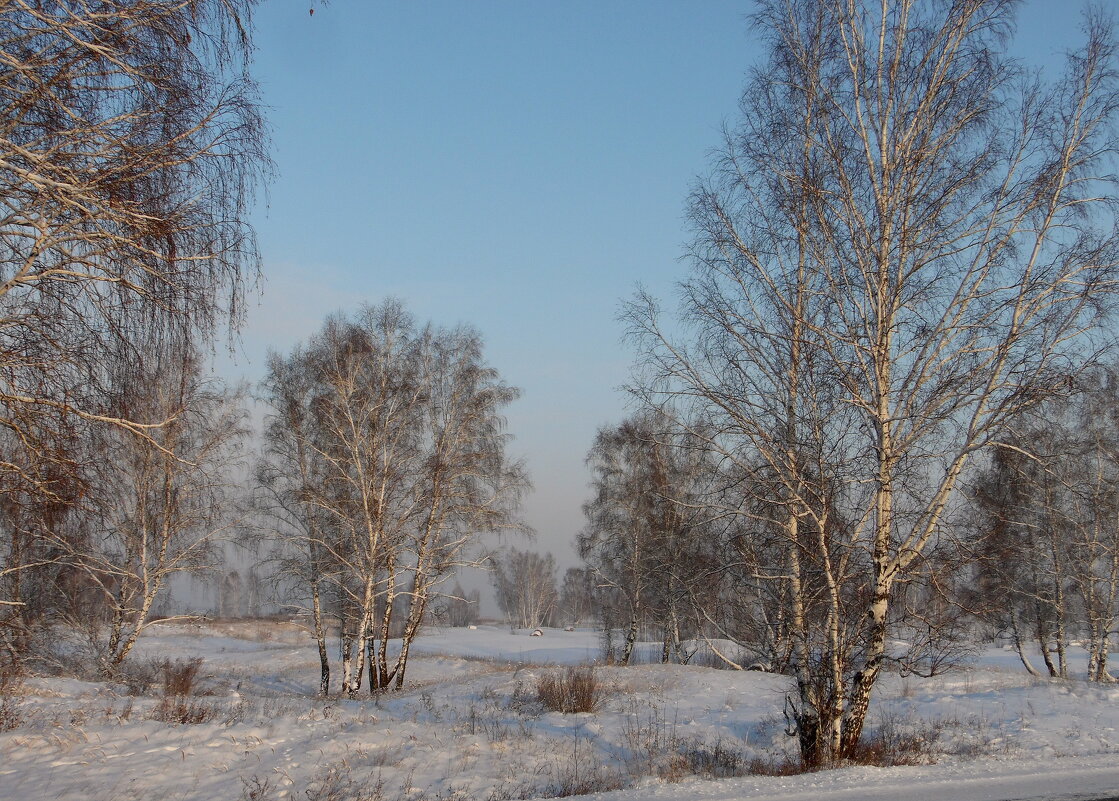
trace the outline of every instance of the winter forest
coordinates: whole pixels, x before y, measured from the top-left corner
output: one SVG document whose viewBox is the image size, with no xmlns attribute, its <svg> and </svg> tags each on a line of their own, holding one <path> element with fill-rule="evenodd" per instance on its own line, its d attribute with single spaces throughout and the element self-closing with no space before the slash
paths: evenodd
<svg viewBox="0 0 1119 801">
<path fill-rule="evenodd" d="M 270 348 L 259 380 L 216 371 L 214 353 L 237 344 L 260 280 L 270 274 L 252 212 L 275 178 L 269 111 L 253 72 L 255 0 L 0 0 L 0 742 L 0 797 L 494 801 L 618 791 L 617 799 L 697 797 L 724 798 L 789 799 L 862 788 L 865 798 L 933 797 L 946 779 L 965 801 L 993 782 L 1003 798 L 1119 791 L 1119 692 L 1110 655 L 1119 635 L 1119 241 L 1117 28 L 1104 4 L 1084 8 L 1080 43 L 1052 64 L 1010 56 L 1019 5 L 1003 0 L 759 0 L 741 10 L 759 48 L 684 206 L 686 241 L 670 295 L 639 287 L 614 302 L 630 371 L 617 375 L 629 412 L 577 447 L 588 475 L 569 568 L 536 535 L 524 499 L 548 481 L 520 451 L 508 415 L 522 397 L 517 375 L 499 371 L 487 353 L 485 319 L 424 320 L 406 296 L 357 296 L 291 347 Z M 311 4 L 308 26 L 353 0 Z M 1048 761 L 1052 787 L 1030 771 Z"/>
</svg>

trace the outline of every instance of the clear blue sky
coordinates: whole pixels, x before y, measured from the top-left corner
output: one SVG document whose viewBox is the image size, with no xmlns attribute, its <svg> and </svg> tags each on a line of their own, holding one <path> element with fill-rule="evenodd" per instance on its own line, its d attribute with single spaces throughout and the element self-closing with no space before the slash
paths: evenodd
<svg viewBox="0 0 1119 801">
<path fill-rule="evenodd" d="M 268 347 L 283 351 L 312 334 L 330 312 L 398 296 L 421 321 L 473 324 L 486 338 L 488 359 L 525 396 L 508 411 L 513 453 L 526 457 L 536 488 L 524 512 L 540 535 L 535 547 L 553 552 L 563 568 L 577 561 L 570 544 L 581 523 L 588 476 L 582 463 L 597 428 L 626 414 L 626 400 L 617 388 L 626 381 L 630 361 L 615 315 L 639 281 L 666 300 L 688 268 L 678 259 L 688 235 L 683 217 L 685 197 L 719 141 L 722 123 L 735 117 L 737 99 L 757 50 L 747 22 L 749 2 L 724 0 L 474 0 L 388 1 L 358 0 L 267 0 L 256 12 L 256 70 L 269 111 L 278 176 L 255 219 L 265 261 L 265 283 L 251 306 L 234 372 L 258 381 Z M 1035 0 L 1025 5 L 1016 53 L 1044 58 L 1076 40 L 1077 14 L 1060 0 Z"/>
</svg>

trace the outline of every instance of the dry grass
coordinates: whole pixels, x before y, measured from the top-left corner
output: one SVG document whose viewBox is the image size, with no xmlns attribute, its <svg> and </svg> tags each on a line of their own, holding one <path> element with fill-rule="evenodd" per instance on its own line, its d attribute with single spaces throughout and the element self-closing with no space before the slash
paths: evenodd
<svg viewBox="0 0 1119 801">
<path fill-rule="evenodd" d="M 161 663 L 162 685 L 164 697 L 181 696 L 188 696 L 193 693 L 195 681 L 197 678 L 203 662 L 201 657 L 187 660 L 165 661 Z"/>
<path fill-rule="evenodd" d="M 161 699 L 149 715 L 150 719 L 168 723 L 193 725 L 209 722 L 218 717 L 219 711 L 213 705 L 202 702 L 191 702 L 179 697 Z"/>
<path fill-rule="evenodd" d="M 212 704 L 199 701 L 191 701 L 187 699 L 194 691 L 196 681 L 203 661 L 200 657 L 191 660 L 164 661 L 161 665 L 163 697 L 149 715 L 151 719 L 169 723 L 194 725 L 211 721 L 218 717 L 220 710 Z"/>
<path fill-rule="evenodd" d="M 20 698 L 22 687 L 22 676 L 14 666 L 2 665 L 0 669 L 0 731 L 10 731 L 16 729 L 23 721 Z"/>
<path fill-rule="evenodd" d="M 930 722 L 911 723 L 907 725 L 892 717 L 884 718 L 878 728 L 864 735 L 855 752 L 849 759 L 851 763 L 881 767 L 922 765 L 936 762 L 936 744 L 943 726 Z"/>
<path fill-rule="evenodd" d="M 115 679 L 125 685 L 129 695 L 136 696 L 143 696 L 148 695 L 162 682 L 163 662 L 152 659 L 145 660 L 128 660 L 117 667 Z"/>
<path fill-rule="evenodd" d="M 566 713 L 591 712 L 596 711 L 599 701 L 598 683 L 592 666 L 570 666 L 561 673 L 551 673 L 540 677 L 537 686 L 537 698 L 546 709 Z"/>
<path fill-rule="evenodd" d="M 385 797 L 385 782 L 378 776 L 363 779 L 355 776 L 345 763 L 329 766 L 315 777 L 305 791 L 305 795 L 308 801 L 382 801 Z"/>
</svg>

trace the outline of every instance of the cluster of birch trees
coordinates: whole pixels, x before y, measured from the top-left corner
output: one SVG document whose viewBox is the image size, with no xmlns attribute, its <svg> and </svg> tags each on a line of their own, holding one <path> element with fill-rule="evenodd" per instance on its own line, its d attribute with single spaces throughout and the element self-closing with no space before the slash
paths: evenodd
<svg viewBox="0 0 1119 801">
<path fill-rule="evenodd" d="M 1107 659 L 1119 624 L 1119 377 L 1114 366 L 1097 368 L 1082 375 L 1068 397 L 1049 400 L 1010 428 L 974 484 L 974 500 L 979 514 L 974 522 L 977 556 L 974 606 L 999 630 L 1008 633 L 1027 671 L 1039 676 L 1030 656 L 1040 656 L 1049 677 L 1069 677 L 1069 640 L 1079 639 L 1088 653 L 1088 679 L 1111 682 Z"/>
<path fill-rule="evenodd" d="M 268 142 L 250 66 L 253 0 L 101 0 L 85 3 L 0 1 L 0 381 L 0 668 L 62 653 L 51 641 L 61 632 L 78 633 L 103 675 L 117 673 L 175 574 L 212 572 L 222 555 L 216 543 L 244 530 L 255 513 L 243 500 L 244 393 L 205 378 L 201 356 L 223 329 L 237 330 L 247 285 L 260 270 L 255 235 L 246 218 L 256 190 L 269 176 Z M 287 355 L 272 355 L 263 392 L 273 412 L 258 470 L 286 578 L 306 593 L 323 661 L 323 692 L 330 687 L 325 636 L 337 625 L 343 658 L 343 689 L 354 694 L 366 669 L 373 689 L 402 684 L 408 648 L 441 579 L 467 558 L 475 533 L 518 526 L 512 514 L 526 482 L 523 467 L 505 459 L 502 409 L 517 396 L 482 360 L 480 337 L 469 329 L 418 328 L 397 303 L 329 320 L 310 342 Z M 403 650 L 391 665 L 386 640 L 390 631 L 403 633 Z"/>
<path fill-rule="evenodd" d="M 1117 267 L 1114 122 L 1119 105 L 1111 22 L 1089 11 L 1083 48 L 1067 55 L 1062 76 L 1052 79 L 1004 55 L 1014 24 L 1012 4 L 990 0 L 932 3 L 915 0 L 777 0 L 761 2 L 752 22 L 767 47 L 741 98 L 740 110 L 709 175 L 691 195 L 692 274 L 681 286 L 679 318 L 667 320 L 653 298 L 641 295 L 626 314 L 640 357 L 633 389 L 665 435 L 638 434 L 622 447 L 605 431 L 591 456 L 598 483 L 581 544 L 604 583 L 632 596 L 631 609 L 661 597 L 663 626 L 672 628 L 675 569 L 660 566 L 676 531 L 711 527 L 711 560 L 692 577 L 715 605 L 731 597 L 794 678 L 785 713 L 807 765 L 828 764 L 856 754 L 876 678 L 895 661 L 907 670 L 932 671 L 945 659 L 940 633 L 956 626 L 945 595 L 969 546 L 952 525 L 977 471 L 1016 452 L 1031 460 L 1043 442 L 1020 426 L 1050 399 L 1064 395 L 1110 341 Z M 1011 539 L 1030 528 L 1037 546 L 1058 529 L 1036 521 L 1098 502 L 1109 480 L 1098 459 L 1087 451 L 1062 468 L 1083 476 L 1072 494 L 1051 483 L 1013 515 Z M 1038 573 L 1050 572 L 1106 522 L 1106 505 L 1061 534 L 1066 543 Z M 1089 562 L 1095 598 L 1110 591 L 1107 550 Z M 698 465 L 700 479 L 658 481 L 659 462 Z M 1042 485 L 1025 463 L 1011 483 Z M 908 654 L 887 646 L 898 634 L 912 645 Z M 1048 592 L 1025 586 L 1021 598 L 1048 598 Z M 991 579 L 1020 588 L 1016 576 Z"/>
<path fill-rule="evenodd" d="M 257 249 L 247 214 L 255 190 L 268 175 L 267 138 L 249 68 L 252 0 L 204 0 L 65 3 L 1 0 L 0 45 L 0 663 L 19 662 L 34 654 L 60 619 L 85 631 L 103 672 L 112 672 L 128 653 L 170 575 L 206 564 L 208 540 L 231 523 L 223 513 L 226 473 L 242 423 L 234 396 L 202 378 L 198 355 L 227 324 L 238 325 L 245 285 L 258 271 Z"/>
<path fill-rule="evenodd" d="M 533 629 L 546 625 L 554 625 L 558 611 L 559 596 L 555 578 L 555 559 L 551 553 L 542 554 L 532 551 L 510 548 L 504 552 L 493 555 L 489 561 L 496 602 L 510 628 Z"/>
<path fill-rule="evenodd" d="M 436 594 L 438 583 L 478 556 L 471 548 L 478 534 L 520 527 L 514 512 L 528 481 L 522 465 L 506 457 L 503 409 L 518 396 L 483 359 L 480 335 L 468 328 L 418 327 L 398 302 L 363 308 L 351 317 L 332 316 L 314 337 L 288 354 L 271 354 L 262 394 L 271 411 L 264 434 L 265 453 L 258 470 L 267 512 L 274 518 L 281 568 L 308 600 L 321 663 L 321 692 L 330 691 L 329 636 L 337 630 L 341 660 L 341 690 L 354 696 L 365 674 L 371 692 L 403 684 L 410 646 Z M 389 652 L 389 638 L 401 637 L 399 651 Z"/>
<path fill-rule="evenodd" d="M 705 573 L 711 573 L 711 529 L 702 500 L 713 473 L 709 456 L 700 443 L 661 414 L 645 410 L 618 425 L 600 429 L 587 460 L 592 472 L 593 497 L 583 507 L 588 522 L 577 538 L 578 553 L 591 570 L 600 616 L 607 631 L 622 630 L 620 650 L 610 658 L 628 665 L 638 638 L 658 637 L 663 642 L 662 661 L 687 661 L 690 657 L 682 642 L 696 632 L 695 614 L 701 607 L 695 603 Z"/>
</svg>

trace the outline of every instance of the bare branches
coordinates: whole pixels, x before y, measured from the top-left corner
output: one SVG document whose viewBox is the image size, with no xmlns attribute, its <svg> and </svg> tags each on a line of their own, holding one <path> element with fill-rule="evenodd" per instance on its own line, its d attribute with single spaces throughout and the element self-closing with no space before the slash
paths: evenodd
<svg viewBox="0 0 1119 801">
<path fill-rule="evenodd" d="M 79 441 L 95 428 L 112 427 L 156 446 L 174 418 L 140 419 L 120 410 L 115 370 L 161 351 L 180 353 L 213 338 L 226 323 L 239 324 L 245 288 L 256 276 L 259 259 L 247 215 L 257 189 L 268 176 L 267 137 L 249 67 L 252 0 L 152 0 L 73 3 L 0 0 L 0 424 L 5 440 L 0 467 L 0 493 L 11 506 L 50 512 L 52 519 L 20 527 L 30 539 L 20 544 L 10 541 L 5 569 L 16 569 L 15 556 L 30 557 L 36 537 L 56 537 L 60 510 L 90 493 Z M 9 582 L 3 597 L 15 599 L 19 583 Z"/>
<path fill-rule="evenodd" d="M 363 307 L 353 318 L 331 317 L 317 336 L 287 357 L 272 355 L 264 391 L 274 413 L 266 431 L 267 454 L 257 471 L 268 494 L 266 504 L 278 525 L 285 561 L 311 596 L 325 693 L 329 679 L 324 620 L 329 613 L 337 617 L 342 628 L 343 688 L 354 695 L 368 661 L 371 691 L 402 684 L 410 647 L 439 584 L 460 564 L 471 561 L 470 549 L 479 533 L 521 528 L 514 512 L 527 482 L 522 464 L 508 461 L 502 409 L 520 395 L 483 362 L 480 336 L 470 329 L 417 328 L 399 303 L 390 301 L 378 307 Z M 403 645 L 394 667 L 389 662 L 387 640 L 403 614 Z"/>
<path fill-rule="evenodd" d="M 681 287 L 684 336 L 667 336 L 654 306 L 642 298 L 629 309 L 633 330 L 646 355 L 637 394 L 658 407 L 671 402 L 681 418 L 708 421 L 707 444 L 765 500 L 763 515 L 747 499 L 736 513 L 785 546 L 778 581 L 785 583 L 798 681 L 797 723 L 805 760 L 825 762 L 854 751 L 885 650 L 895 586 L 916 574 L 923 555 L 936 545 L 965 467 L 1015 417 L 1057 391 L 1109 338 L 1101 325 L 1113 310 L 1119 257 L 1111 160 L 1117 91 L 1111 30 L 1099 15 L 1088 16 L 1088 46 L 1070 59 L 1065 77 L 1046 86 L 1000 54 L 1012 22 L 1008 3 L 976 0 L 946 6 L 902 0 L 877 4 L 807 0 L 762 3 L 757 18 L 769 41 L 769 62 L 754 74 L 742 97 L 742 114 L 710 176 L 692 195 L 694 275 Z"/>
</svg>

